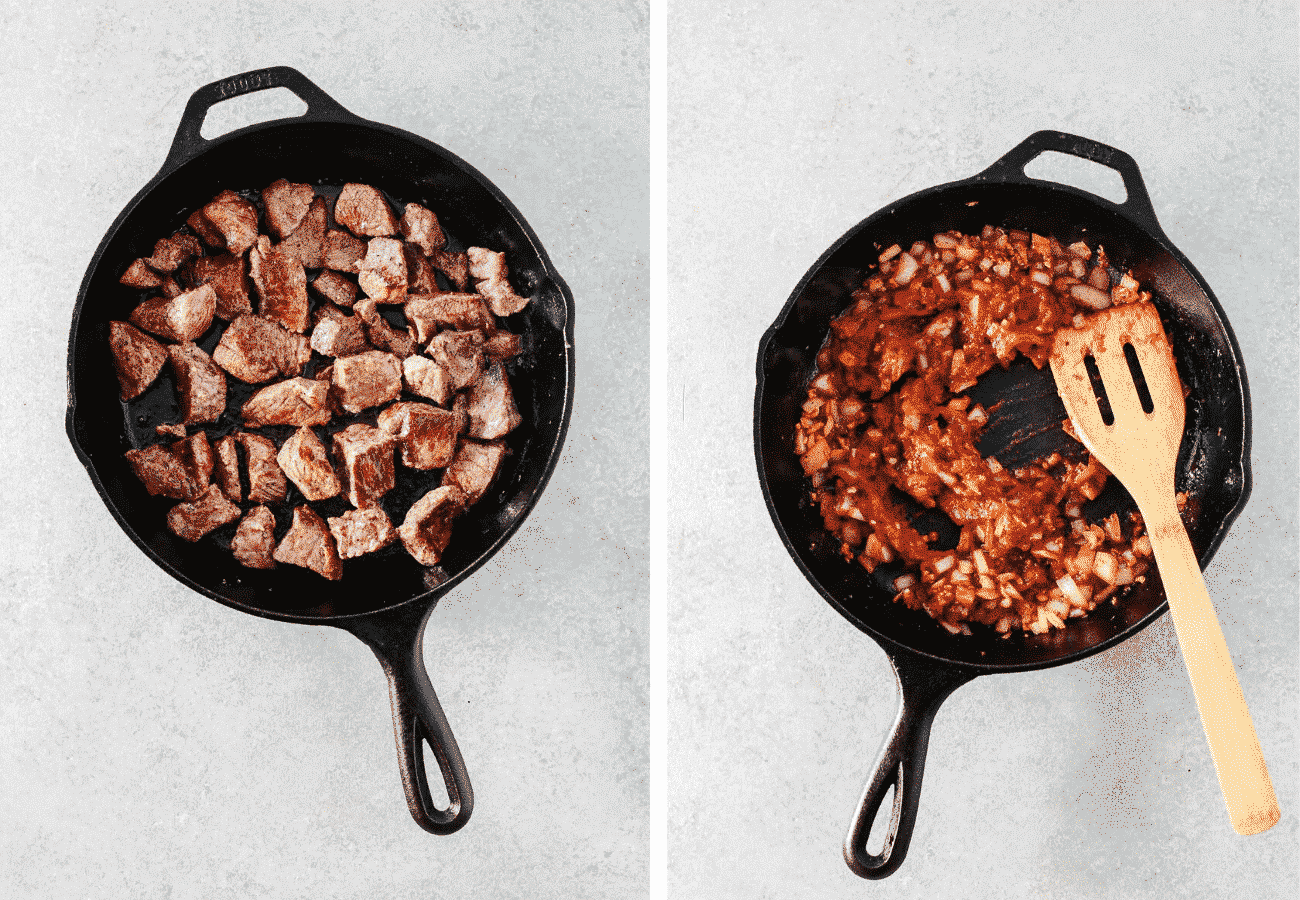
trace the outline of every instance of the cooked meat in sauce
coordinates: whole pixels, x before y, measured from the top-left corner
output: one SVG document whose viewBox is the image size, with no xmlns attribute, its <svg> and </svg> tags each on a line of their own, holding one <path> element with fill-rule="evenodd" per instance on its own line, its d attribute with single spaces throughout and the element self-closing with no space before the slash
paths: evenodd
<svg viewBox="0 0 1300 900">
<path fill-rule="evenodd" d="M 906 570 L 892 581 L 899 601 L 927 612 L 950 632 L 970 634 L 970 622 L 991 626 L 1005 637 L 1014 629 L 1043 633 L 1089 611 L 1127 585 L 1144 580 L 1151 549 L 1138 513 L 1088 523 L 1080 507 L 1099 495 L 1109 473 L 1083 451 L 1075 462 L 1055 454 L 1011 471 L 975 448 L 990 413 L 962 394 L 995 365 L 1006 366 L 1019 354 L 1041 369 L 1051 352 L 1054 333 L 1087 313 L 1114 304 L 1151 300 L 1129 273 L 1114 280 L 1103 249 L 1078 242 L 1067 247 L 1053 238 L 988 227 L 977 237 L 947 231 L 905 249 L 896 245 L 881 253 L 879 268 L 853 296 L 854 304 L 833 321 L 796 430 L 795 445 L 826 528 L 840 541 L 843 555 L 873 572 L 881 564 L 900 563 Z M 932 547 L 937 535 L 919 533 L 910 522 L 901 497 L 946 514 L 961 533 L 954 549 Z"/>
</svg>

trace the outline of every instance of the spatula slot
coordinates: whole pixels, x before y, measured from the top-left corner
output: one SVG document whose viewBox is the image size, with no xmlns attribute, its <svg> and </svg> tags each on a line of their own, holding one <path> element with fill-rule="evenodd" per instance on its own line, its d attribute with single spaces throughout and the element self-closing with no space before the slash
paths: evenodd
<svg viewBox="0 0 1300 900">
<path fill-rule="evenodd" d="M 1124 354 L 1137 391 L 1142 410 L 1146 414 L 1151 414 L 1154 409 L 1154 403 L 1146 382 L 1136 350 L 1131 343 L 1126 342 L 1123 346 Z"/>
<path fill-rule="evenodd" d="M 1104 425 L 1109 426 L 1114 423 L 1114 415 L 1110 405 L 1097 363 L 1092 353 L 1085 353 L 1083 361 L 1093 389 Z"/>
</svg>

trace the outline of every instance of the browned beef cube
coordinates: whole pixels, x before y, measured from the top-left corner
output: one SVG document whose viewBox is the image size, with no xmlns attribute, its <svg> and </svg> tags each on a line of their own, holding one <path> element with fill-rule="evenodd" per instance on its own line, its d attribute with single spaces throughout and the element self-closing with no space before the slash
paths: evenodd
<svg viewBox="0 0 1300 900">
<path fill-rule="evenodd" d="M 205 217 L 204 210 L 200 208 L 192 213 L 187 219 L 187 223 L 207 246 L 216 250 L 226 250 L 226 240 L 223 232 Z"/>
<path fill-rule="evenodd" d="M 336 202 L 334 213 L 336 221 L 360 237 L 392 236 L 398 232 L 398 225 L 390 207 L 378 190 L 368 185 L 349 183 L 344 186 Z"/>
<path fill-rule="evenodd" d="M 162 437 L 185 438 L 187 430 L 186 425 L 177 423 L 179 424 L 160 424 L 155 427 L 155 433 Z"/>
<path fill-rule="evenodd" d="M 377 505 L 361 509 L 349 510 L 340 516 L 328 519 L 328 526 L 336 542 L 340 559 L 353 558 L 382 549 L 392 544 L 397 538 L 397 533 L 384 510 Z"/>
<path fill-rule="evenodd" d="M 271 440 L 261 435 L 242 432 L 236 435 L 236 440 L 244 447 L 249 487 L 248 501 L 256 503 L 276 503 L 284 501 L 287 495 L 287 481 L 278 464 L 276 446 Z"/>
<path fill-rule="evenodd" d="M 321 268 L 324 264 L 324 240 L 327 228 L 327 209 L 325 199 L 317 197 L 311 204 L 302 223 L 278 246 L 284 253 L 294 256 L 306 268 Z"/>
<path fill-rule="evenodd" d="M 300 377 L 296 377 L 272 384 L 259 390 L 244 404 L 241 413 L 248 427 L 258 427 L 268 425 L 323 425 L 330 421 L 331 415 L 328 405 L 329 384 Z"/>
<path fill-rule="evenodd" d="M 262 383 L 280 376 L 298 376 L 311 357 L 311 350 L 307 336 L 289 331 L 281 325 L 260 316 L 244 315 L 234 320 L 223 334 L 213 353 L 214 361 L 232 375 L 245 383 Z"/>
<path fill-rule="evenodd" d="M 333 365 L 332 385 L 342 407 L 349 412 L 353 413 L 394 400 L 399 396 L 402 388 L 401 364 L 398 358 L 392 354 L 377 350 L 373 350 L 338 359 Z"/>
<path fill-rule="evenodd" d="M 376 237 L 369 241 L 366 255 L 358 267 L 358 285 L 369 297 L 379 303 L 402 303 L 405 299 L 407 280 L 406 266 L 401 242 L 392 238 Z"/>
<path fill-rule="evenodd" d="M 409 243 L 403 243 L 403 252 L 407 273 L 407 291 L 411 294 L 433 294 L 439 291 L 436 279 L 435 270 L 427 258 L 415 244 Z"/>
<path fill-rule="evenodd" d="M 274 536 L 275 519 L 270 509 L 263 505 L 250 510 L 241 521 L 231 542 L 231 550 L 236 559 L 247 567 L 257 569 L 272 569 L 275 565 L 273 554 L 275 545 Z"/>
<path fill-rule="evenodd" d="M 428 398 L 441 405 L 445 405 L 453 394 L 451 382 L 444 369 L 430 358 L 418 355 L 413 355 L 403 360 L 403 378 L 407 390 L 417 395 Z"/>
<path fill-rule="evenodd" d="M 329 301 L 342 307 L 351 308 L 355 302 L 357 295 L 357 285 L 336 271 L 330 270 L 324 270 L 312 283 L 312 287 Z"/>
<path fill-rule="evenodd" d="M 492 251 L 482 248 L 470 247 L 467 252 L 469 267 L 469 274 L 475 281 L 478 292 L 487 298 L 488 304 L 495 315 L 504 317 L 519 312 L 528 304 L 529 300 L 516 294 L 508 279 L 508 270 L 505 262 L 504 253 Z"/>
<path fill-rule="evenodd" d="M 273 553 L 273 559 L 278 562 L 299 566 L 310 569 L 330 580 L 339 580 L 342 575 L 342 568 L 333 537 L 325 523 L 309 506 L 301 505 L 295 508 L 291 527 Z"/>
<path fill-rule="evenodd" d="M 460 291 L 466 291 L 469 285 L 468 258 L 465 253 L 458 253 L 441 250 L 435 250 L 430 256 L 430 260 L 434 267 L 443 272 Z"/>
<path fill-rule="evenodd" d="M 414 203 L 408 203 L 399 222 L 399 230 L 406 241 L 418 246 L 425 256 L 446 246 L 446 237 L 435 214 L 421 205 Z"/>
<path fill-rule="evenodd" d="M 329 460 L 326 448 L 311 428 L 303 426 L 283 444 L 276 458 L 282 471 L 297 486 L 307 500 L 312 501 L 322 500 L 338 495 L 341 489 L 340 482 Z"/>
<path fill-rule="evenodd" d="M 502 437 L 519 425 L 522 419 L 516 408 L 506 373 L 500 364 L 494 362 L 470 388 L 466 396 L 466 411 L 469 417 L 468 435 L 483 440 L 491 440 Z"/>
<path fill-rule="evenodd" d="M 130 315 L 129 320 L 138 327 L 160 337 L 177 342 L 193 341 L 202 336 L 210 326 L 216 309 L 216 298 L 212 286 L 206 284 L 173 298 L 161 297 L 144 300 Z"/>
<path fill-rule="evenodd" d="M 405 317 L 416 329 L 416 341 L 425 345 L 440 328 L 451 328 L 463 331 L 477 330 L 486 333 L 494 331 L 496 324 L 483 298 L 479 294 L 465 293 L 442 293 L 430 295 L 409 294 L 404 310 Z"/>
<path fill-rule="evenodd" d="M 169 299 L 173 299 L 185 293 L 185 289 L 173 275 L 168 274 L 163 277 L 161 286 L 160 286 L 163 296 Z"/>
<path fill-rule="evenodd" d="M 226 402 L 226 378 L 209 355 L 195 344 L 188 342 L 168 347 L 168 353 L 175 375 L 181 413 L 185 424 L 217 421 L 225 410 Z"/>
<path fill-rule="evenodd" d="M 171 448 L 192 474 L 200 490 L 206 489 L 211 480 L 214 467 L 214 456 L 213 449 L 204 431 L 200 430 L 193 434 L 174 443 Z"/>
<path fill-rule="evenodd" d="M 190 281 L 196 286 L 210 284 L 215 291 L 216 299 L 215 316 L 230 322 L 240 315 L 252 313 L 252 307 L 244 257 L 226 253 L 211 257 L 200 257 L 193 260 L 187 271 Z"/>
<path fill-rule="evenodd" d="M 455 486 L 442 486 L 427 493 L 411 507 L 397 532 L 405 548 L 421 565 L 430 566 L 437 565 L 450 540 L 453 519 L 463 511 L 465 504 L 465 495 Z"/>
<path fill-rule="evenodd" d="M 161 445 L 153 445 L 140 450 L 129 450 L 124 454 L 134 473 L 144 485 L 149 494 L 177 499 L 191 499 L 198 496 L 202 491 L 190 469 L 177 453 Z"/>
<path fill-rule="evenodd" d="M 230 500 L 237 503 L 242 500 L 242 491 L 239 474 L 239 465 L 235 437 L 228 435 L 217 441 L 213 447 L 215 458 L 214 475 L 215 481 L 220 487 L 224 495 Z"/>
<path fill-rule="evenodd" d="M 250 254 L 250 267 L 253 283 L 259 298 L 259 311 L 262 316 L 281 323 L 290 330 L 301 333 L 306 330 L 309 306 L 306 290 L 306 278 L 303 266 L 297 258 L 279 248 L 272 247 L 269 238 L 263 236 Z"/>
<path fill-rule="evenodd" d="M 162 282 L 158 275 L 147 266 L 144 259 L 135 259 L 119 280 L 121 284 L 131 287 L 146 289 L 160 286 Z"/>
<path fill-rule="evenodd" d="M 482 497 L 496 476 L 506 452 L 505 444 L 501 441 L 482 443 L 467 439 L 462 441 L 454 459 L 443 474 L 442 484 L 456 486 L 466 495 L 467 504 L 475 503 Z"/>
<path fill-rule="evenodd" d="M 406 401 L 394 403 L 378 415 L 378 426 L 398 439 L 402 463 L 410 468 L 428 470 L 446 467 L 454 459 L 458 435 L 467 427 L 464 414 L 443 409 L 424 403 Z"/>
<path fill-rule="evenodd" d="M 258 241 L 258 215 L 255 205 L 234 192 L 227 190 L 217 195 L 213 200 L 202 208 L 202 216 L 223 236 L 226 248 L 232 253 L 241 254 L 249 249 Z"/>
<path fill-rule="evenodd" d="M 446 371 L 454 392 L 467 387 L 479 378 L 484 368 L 483 346 L 485 342 L 481 333 L 476 331 L 443 331 L 433 337 L 429 343 L 428 354 Z"/>
<path fill-rule="evenodd" d="M 329 229 L 326 233 L 323 246 L 323 266 L 335 271 L 356 273 L 368 247 L 365 242 L 344 231 L 333 229 Z"/>
<path fill-rule="evenodd" d="M 178 536 L 187 541 L 195 542 L 213 530 L 240 517 L 240 508 L 225 497 L 217 485 L 209 485 L 199 498 L 193 501 L 179 503 L 168 512 L 166 521 L 169 529 Z"/>
<path fill-rule="evenodd" d="M 506 331 L 498 331 L 489 336 L 483 350 L 488 358 L 495 361 L 505 361 L 519 355 L 522 351 L 522 336 Z"/>
<path fill-rule="evenodd" d="M 172 273 L 177 271 L 185 261 L 193 257 L 202 255 L 203 248 L 198 239 L 192 235 L 181 232 L 155 242 L 153 254 L 145 260 L 149 267 L 159 273 Z"/>
<path fill-rule="evenodd" d="M 373 300 L 367 299 L 356 302 L 355 309 L 356 314 L 365 324 L 367 338 L 374 347 L 394 354 L 400 359 L 405 359 L 416 352 L 415 339 L 408 334 L 393 327 L 380 315 Z"/>
<path fill-rule="evenodd" d="M 123 400 L 131 400 L 143 393 L 155 380 L 167 358 L 167 352 L 164 346 L 126 322 L 110 321 L 109 340 Z"/>
<path fill-rule="evenodd" d="M 282 240 L 298 228 L 307 214 L 309 208 L 315 197 L 315 190 L 308 184 L 292 183 L 281 177 L 261 191 L 268 231 L 278 240 Z"/>
<path fill-rule="evenodd" d="M 360 423 L 356 423 L 333 435 L 334 452 L 338 460 L 343 492 L 349 501 L 358 508 L 374 504 L 395 485 L 394 449 L 397 441 L 385 431 Z"/>
<path fill-rule="evenodd" d="M 361 319 L 355 316 L 323 317 L 313 328 L 310 343 L 311 349 L 326 356 L 342 357 L 356 354 L 370 349 L 364 325 Z"/>
</svg>

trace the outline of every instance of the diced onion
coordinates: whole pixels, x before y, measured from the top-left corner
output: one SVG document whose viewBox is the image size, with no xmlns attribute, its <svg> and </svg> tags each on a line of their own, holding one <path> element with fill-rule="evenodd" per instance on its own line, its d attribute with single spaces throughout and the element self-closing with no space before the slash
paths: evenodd
<svg viewBox="0 0 1300 900">
<path fill-rule="evenodd" d="M 1052 279 L 1050 274 L 1041 270 L 1035 270 L 1031 275 L 1032 280 L 1042 285 L 1046 286 L 1051 284 Z"/>
<path fill-rule="evenodd" d="M 916 581 L 914 576 L 910 574 L 905 574 L 896 578 L 894 582 L 894 587 L 896 591 L 902 591 L 915 585 Z"/>
<path fill-rule="evenodd" d="M 920 267 L 917 261 L 909 254 L 903 254 L 899 259 L 899 264 L 895 279 L 899 285 L 908 285 Z"/>
<path fill-rule="evenodd" d="M 902 249 L 899 245 L 895 244 L 880 254 L 879 261 L 883 263 L 891 259 L 901 253 Z"/>
<path fill-rule="evenodd" d="M 1106 292 L 1098 289 L 1089 284 L 1075 284 L 1070 286 L 1070 294 L 1079 303 L 1091 309 L 1098 310 L 1105 309 L 1111 305 L 1111 296 Z"/>
<path fill-rule="evenodd" d="M 1069 602 L 1073 605 L 1080 607 L 1086 606 L 1086 601 L 1074 580 L 1069 574 L 1057 579 L 1056 583 Z"/>
<path fill-rule="evenodd" d="M 955 565 L 955 557 L 951 554 L 942 558 L 935 562 L 934 567 L 935 571 L 940 574 L 945 573 Z"/>
</svg>

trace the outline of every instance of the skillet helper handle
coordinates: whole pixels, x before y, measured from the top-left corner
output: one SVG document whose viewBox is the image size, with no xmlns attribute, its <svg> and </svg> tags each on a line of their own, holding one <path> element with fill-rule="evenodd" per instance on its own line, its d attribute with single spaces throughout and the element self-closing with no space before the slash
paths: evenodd
<svg viewBox="0 0 1300 900">
<path fill-rule="evenodd" d="M 915 823 L 931 726 L 939 707 L 954 690 L 974 677 L 975 673 L 939 667 L 922 658 L 909 655 L 890 656 L 900 693 L 900 708 L 892 729 L 884 744 L 855 813 L 843 847 L 845 861 L 855 874 L 868 879 L 882 879 L 894 873 L 902 863 L 907 853 Z M 868 852 L 867 843 L 879 809 L 890 788 L 894 789 L 892 809 L 882 850 L 878 855 Z"/>
<path fill-rule="evenodd" d="M 212 107 L 224 100 L 265 90 L 283 87 L 291 91 L 308 106 L 303 119 L 326 119 L 353 118 L 352 114 L 315 84 L 295 69 L 285 66 L 276 66 L 242 73 L 213 82 L 196 90 L 189 100 L 183 113 L 163 169 L 171 169 L 202 153 L 211 142 L 201 136 L 200 131 L 206 116 Z"/>
<path fill-rule="evenodd" d="M 460 750 L 428 676 L 423 659 L 423 634 L 426 621 L 433 608 L 432 604 L 425 608 L 398 609 L 393 615 L 375 620 L 368 618 L 346 626 L 371 647 L 388 678 L 400 773 L 410 813 L 417 824 L 430 833 L 442 835 L 454 833 L 466 824 L 473 811 L 473 791 Z M 437 808 L 429 790 L 425 767 L 423 745 L 426 740 L 433 750 L 449 800 L 447 808 Z"/>
<path fill-rule="evenodd" d="M 1263 755 L 1231 657 L 1193 549 L 1171 493 L 1153 488 L 1137 499 L 1144 518 L 1178 638 L 1232 826 L 1239 835 L 1252 835 L 1268 830 L 1280 819 L 1280 810 Z"/>
<path fill-rule="evenodd" d="M 1113 204 L 1157 234 L 1163 235 L 1149 195 L 1137 164 L 1130 155 L 1121 150 L 1088 138 L 1052 130 L 1042 130 L 1031 135 L 977 176 L 986 180 L 1030 183 L 1038 180 L 1025 175 L 1024 168 L 1044 152 L 1053 151 L 1088 160 L 1110 168 L 1121 176 L 1127 196 L 1122 204 Z M 1103 198 L 1098 198 L 1102 203 L 1111 204 Z"/>
</svg>

